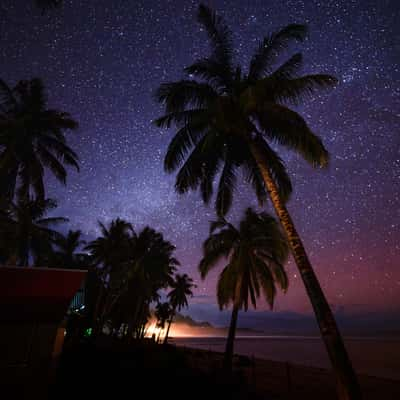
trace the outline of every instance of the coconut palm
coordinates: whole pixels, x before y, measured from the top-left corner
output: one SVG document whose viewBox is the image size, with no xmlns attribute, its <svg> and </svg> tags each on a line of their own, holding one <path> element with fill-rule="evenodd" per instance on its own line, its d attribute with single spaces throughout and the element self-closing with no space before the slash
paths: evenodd
<svg viewBox="0 0 400 400">
<path fill-rule="evenodd" d="M 34 265 L 42 265 L 42 261 L 52 250 L 52 246 L 62 235 L 51 227 L 67 221 L 67 219 L 60 217 L 46 217 L 47 213 L 57 207 L 56 201 L 49 199 L 43 201 L 37 200 L 21 201 L 16 204 L 11 202 L 7 209 L 1 212 L 0 221 L 0 230 L 7 238 L 8 247 L 7 252 L 7 258 L 17 265 L 22 266 L 28 266 L 31 259 Z"/>
<path fill-rule="evenodd" d="M 171 307 L 169 303 L 167 302 L 161 303 L 159 302 L 156 307 L 155 312 L 155 316 L 157 320 L 156 326 L 159 328 L 159 332 L 157 342 L 159 342 L 161 332 L 165 327 L 165 323 L 169 320 L 171 313 Z"/>
<path fill-rule="evenodd" d="M 124 316 L 129 322 L 129 337 L 136 329 L 136 335 L 141 337 L 147 319 L 149 315 L 149 307 L 151 302 L 160 300 L 158 292 L 161 288 L 166 288 L 172 281 L 172 277 L 179 262 L 173 256 L 175 248 L 171 243 L 165 240 L 162 234 L 149 227 L 145 228 L 137 234 L 130 223 L 120 219 L 112 221 L 109 228 L 100 223 L 102 235 L 84 248 L 90 252 L 93 265 L 98 266 L 100 285 L 99 295 L 94 313 L 93 320 L 98 330 L 106 318 L 120 319 Z"/>
<path fill-rule="evenodd" d="M 48 171 L 55 176 L 57 180 L 65 184 L 67 175 L 66 166 L 72 166 L 79 170 L 77 154 L 68 146 L 65 135 L 65 130 L 75 130 L 78 125 L 68 113 L 47 108 L 47 100 L 43 84 L 40 79 L 33 79 L 29 81 L 21 81 L 13 88 L 9 87 L 4 81 L 0 80 L 0 194 L 12 200 L 17 187 L 17 194 L 27 202 L 33 193 L 40 200 L 44 200 L 45 196 L 44 173 Z"/>
<path fill-rule="evenodd" d="M 184 307 L 188 307 L 188 296 L 193 296 L 192 290 L 195 286 L 192 279 L 186 274 L 176 274 L 174 281 L 170 285 L 171 289 L 167 296 L 171 305 L 171 314 L 168 322 L 168 326 L 166 334 L 164 340 L 164 344 L 166 344 L 168 340 L 169 331 L 174 317 L 177 309 L 179 311 Z"/>
<path fill-rule="evenodd" d="M 173 283 L 173 275 L 179 265 L 179 261 L 174 256 L 175 247 L 170 242 L 165 240 L 162 234 L 149 227 L 145 227 L 137 236 L 134 244 L 133 257 L 128 266 L 127 278 L 125 286 L 126 290 L 125 302 L 129 303 L 132 311 L 129 320 L 129 326 L 128 335 L 131 336 L 135 330 L 137 338 L 143 336 L 145 326 L 149 312 L 150 303 L 159 300 L 159 295 L 158 291 L 167 287 Z"/>
<path fill-rule="evenodd" d="M 285 292 L 288 286 L 288 279 L 283 266 L 288 257 L 289 249 L 286 239 L 277 221 L 265 212 L 257 213 L 248 207 L 244 217 L 237 228 L 222 218 L 211 223 L 210 235 L 203 245 L 203 257 L 198 266 L 203 280 L 211 270 L 219 265 L 221 260 L 226 259 L 227 263 L 219 276 L 217 287 L 217 295 L 218 303 L 221 309 L 233 304 L 231 321 L 226 346 L 224 361 L 225 369 L 230 370 L 232 366 L 233 347 L 239 310 L 248 310 L 249 300 L 255 309 L 256 304 L 261 294 L 272 309 L 278 286 Z"/>
<path fill-rule="evenodd" d="M 132 236 L 134 233 L 132 225 L 123 219 L 117 218 L 116 220 L 112 220 L 108 228 L 103 223 L 99 222 L 101 234 L 98 238 L 88 244 L 84 249 L 90 253 L 92 265 L 98 268 L 99 289 L 96 304 L 93 315 L 93 321 L 95 334 L 99 328 L 106 314 L 100 310 L 103 304 L 103 311 L 108 308 L 107 303 L 112 301 L 113 290 L 120 282 L 120 278 L 123 273 L 126 263 L 130 257 L 132 246 Z"/>
<path fill-rule="evenodd" d="M 196 61 L 184 71 L 190 76 L 180 81 L 162 84 L 156 94 L 157 100 L 165 106 L 165 115 L 154 122 L 160 127 L 176 126 L 177 131 L 169 145 L 165 158 L 165 169 L 169 172 L 178 170 L 175 187 L 179 193 L 200 189 L 203 200 L 208 203 L 213 195 L 214 183 L 217 178 L 216 208 L 219 216 L 225 216 L 231 206 L 238 170 L 243 170 L 252 186 L 260 205 L 270 198 L 284 230 L 293 255 L 312 305 L 332 364 L 337 378 L 340 399 L 357 399 L 361 397 L 359 385 L 331 310 L 309 260 L 303 244 L 285 204 L 292 190 L 291 182 L 284 163 L 272 146 L 277 143 L 299 154 L 314 167 L 325 167 L 328 163 L 329 155 L 320 138 L 314 134 L 304 119 L 289 107 L 311 97 L 321 89 L 332 87 L 337 82 L 333 76 L 321 74 L 301 76 L 302 55 L 297 53 L 278 66 L 278 58 L 291 43 L 305 39 L 307 29 L 304 25 L 292 24 L 267 36 L 261 41 L 252 58 L 247 71 L 234 64 L 231 32 L 221 17 L 205 6 L 200 4 L 198 18 L 211 41 L 211 56 Z"/>
</svg>

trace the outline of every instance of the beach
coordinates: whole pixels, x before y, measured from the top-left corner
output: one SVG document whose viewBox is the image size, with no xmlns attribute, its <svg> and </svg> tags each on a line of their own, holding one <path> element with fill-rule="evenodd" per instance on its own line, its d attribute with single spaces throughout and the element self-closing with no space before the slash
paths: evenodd
<svg viewBox="0 0 400 400">
<path fill-rule="evenodd" d="M 260 395 L 272 396 L 272 398 L 287 399 L 291 398 L 313 400 L 322 399 L 327 400 L 336 399 L 335 382 L 333 374 L 329 371 L 329 362 L 327 357 L 323 357 L 325 351 L 318 338 L 269 337 L 259 338 L 237 338 L 235 350 L 234 369 L 247 379 L 249 386 Z M 382 343 L 376 339 L 359 339 L 345 340 L 351 356 L 358 355 L 354 359 L 354 364 L 358 374 L 364 400 L 398 400 L 400 396 L 400 388 L 399 371 L 391 368 L 398 368 L 398 354 L 394 352 L 388 353 L 390 348 L 398 350 L 398 341 Z M 222 362 L 224 343 L 224 338 L 175 338 L 173 343 L 184 350 L 186 355 L 192 362 L 194 367 L 208 371 L 218 367 Z"/>
<path fill-rule="evenodd" d="M 317 337 L 297 336 L 237 336 L 234 349 L 236 354 L 262 359 L 320 368 L 329 368 L 330 364 L 327 354 L 321 339 Z M 345 343 L 352 361 L 357 373 L 400 381 L 400 338 L 346 337 Z M 225 338 L 221 337 L 196 337 L 173 338 L 173 342 L 177 345 L 219 352 L 224 352 Z"/>
</svg>

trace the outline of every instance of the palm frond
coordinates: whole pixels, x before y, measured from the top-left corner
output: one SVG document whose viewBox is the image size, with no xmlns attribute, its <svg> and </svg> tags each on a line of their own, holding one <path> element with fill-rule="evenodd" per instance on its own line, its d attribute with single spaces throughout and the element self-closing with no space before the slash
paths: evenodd
<svg viewBox="0 0 400 400">
<path fill-rule="evenodd" d="M 63 130 L 69 130 L 73 131 L 78 129 L 79 125 L 77 121 L 73 119 L 69 113 L 56 110 L 52 109 L 48 109 L 41 112 L 41 121 L 44 126 L 44 130 L 52 131 L 53 135 L 59 133 Z"/>
<path fill-rule="evenodd" d="M 314 75 L 308 75 L 292 79 L 271 79 L 274 100 L 281 103 L 289 103 L 297 105 L 305 100 L 310 99 L 322 89 L 326 89 L 334 87 L 339 82 L 336 78 L 330 75 L 322 74 L 316 74 Z M 268 87 L 267 90 L 271 90 Z"/>
<path fill-rule="evenodd" d="M 217 215 L 221 217 L 226 215 L 232 204 L 233 191 L 235 190 L 236 175 L 235 174 L 235 166 L 232 160 L 226 158 L 219 181 L 219 182 L 216 200 L 216 209 Z"/>
<path fill-rule="evenodd" d="M 223 150 L 219 143 L 220 139 L 213 130 L 209 130 L 201 139 L 197 144 L 194 149 L 180 169 L 177 175 L 175 187 L 178 193 L 184 193 L 191 189 L 197 189 L 198 187 L 205 178 L 205 173 L 211 175 L 215 175 L 219 164 L 218 161 L 222 156 L 221 154 Z"/>
<path fill-rule="evenodd" d="M 197 125 L 195 124 L 188 124 L 178 130 L 169 144 L 165 157 L 164 162 L 164 168 L 167 172 L 171 172 L 178 168 L 184 161 L 188 153 L 192 148 L 198 144 L 200 140 L 204 137 L 206 125 L 202 124 Z"/>
<path fill-rule="evenodd" d="M 222 160 L 220 149 L 216 146 L 209 152 L 205 162 L 203 162 L 202 167 L 202 175 L 200 183 L 200 192 L 204 203 L 208 204 L 213 194 L 213 190 L 214 180 L 220 168 Z"/>
<path fill-rule="evenodd" d="M 209 231 L 210 235 L 214 233 L 215 231 L 228 227 L 235 229 L 225 218 L 221 217 L 218 218 L 220 219 L 213 221 L 210 222 L 210 227 Z"/>
<path fill-rule="evenodd" d="M 307 34 L 307 28 L 305 25 L 297 24 L 290 24 L 279 31 L 266 36 L 262 42 L 260 42 L 259 46 L 251 60 L 248 77 L 252 81 L 260 79 L 265 73 L 271 72 L 273 64 L 281 52 L 293 41 L 303 41 Z"/>
<path fill-rule="evenodd" d="M 153 122 L 157 127 L 164 128 L 170 128 L 172 124 L 178 127 L 183 127 L 187 125 L 187 124 L 198 123 L 201 121 L 205 121 L 208 115 L 207 109 L 196 108 L 198 109 L 188 109 L 183 111 L 173 112 L 167 114 L 154 120 Z"/>
<path fill-rule="evenodd" d="M 190 75 L 196 76 L 206 81 L 218 91 L 224 91 L 229 81 L 230 77 L 229 75 L 227 76 L 226 66 L 214 59 L 208 58 L 203 59 L 199 60 L 184 69 L 185 72 Z"/>
<path fill-rule="evenodd" d="M 67 172 L 63 165 L 58 161 L 59 160 L 45 148 L 42 146 L 38 146 L 38 147 L 37 151 L 42 163 L 51 170 L 54 175 L 58 180 L 64 184 L 66 184 L 66 180 Z"/>
<path fill-rule="evenodd" d="M 238 232 L 235 230 L 228 227 L 219 232 L 215 234 L 210 235 L 208 239 L 203 243 L 203 257 L 199 264 L 199 269 L 202 279 L 206 278 L 205 277 L 212 268 L 215 267 L 220 260 L 229 256 L 230 253 L 233 248 L 238 237 Z"/>
<path fill-rule="evenodd" d="M 57 158 L 66 164 L 74 167 L 79 173 L 79 164 L 78 162 L 79 158 L 77 154 L 67 145 L 62 141 L 58 140 L 58 139 L 48 135 L 42 135 L 40 138 L 40 143 L 42 147 L 45 147 L 48 151 L 52 150 L 55 154 Z"/>
<path fill-rule="evenodd" d="M 69 220 L 68 218 L 60 217 L 47 217 L 49 218 L 45 218 L 37 220 L 37 224 L 40 225 L 47 226 L 51 225 L 55 225 L 63 223 L 69 222 Z"/>
<path fill-rule="evenodd" d="M 221 310 L 228 306 L 232 302 L 234 301 L 234 297 L 236 281 L 236 274 L 232 270 L 235 268 L 230 264 L 224 267 L 224 268 L 219 276 L 217 283 L 217 300 L 220 310 Z"/>
<path fill-rule="evenodd" d="M 286 147 L 298 153 L 308 162 L 315 167 L 322 167 L 327 165 L 329 160 L 329 154 L 323 144 L 321 139 L 312 132 L 303 118 L 297 113 L 284 106 L 274 103 L 264 103 L 258 115 L 259 122 L 265 133 L 270 140 Z"/>
<path fill-rule="evenodd" d="M 263 292 L 265 299 L 269 305 L 271 309 L 273 308 L 275 296 L 276 296 L 276 289 L 273 276 L 270 270 L 260 261 L 256 260 L 255 263 L 257 266 L 257 273 L 261 288 Z"/>
<path fill-rule="evenodd" d="M 284 63 L 271 74 L 270 78 L 273 79 L 279 80 L 284 79 L 292 79 L 297 77 L 296 75 L 297 73 L 300 69 L 302 65 L 302 58 L 303 58 L 301 53 L 297 53 L 294 55 L 288 60 Z"/>
<path fill-rule="evenodd" d="M 218 94 L 209 84 L 199 82 L 192 80 L 182 80 L 175 82 L 161 84 L 155 95 L 158 102 L 165 105 L 167 113 L 175 113 L 180 111 L 184 111 L 186 107 L 203 108 L 208 105 L 217 98 Z"/>
<path fill-rule="evenodd" d="M 204 26 L 212 45 L 212 59 L 215 59 L 218 64 L 222 66 L 223 70 L 222 76 L 225 78 L 225 83 L 226 87 L 229 87 L 229 82 L 232 69 L 232 57 L 233 53 L 232 44 L 231 33 L 228 27 L 225 23 L 222 17 L 219 16 L 207 6 L 200 4 L 198 11 L 198 21 Z"/>
</svg>

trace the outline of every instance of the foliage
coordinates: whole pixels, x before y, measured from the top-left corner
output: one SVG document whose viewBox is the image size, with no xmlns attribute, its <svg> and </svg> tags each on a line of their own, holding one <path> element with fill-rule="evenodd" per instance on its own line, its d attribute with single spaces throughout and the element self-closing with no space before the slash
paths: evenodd
<svg viewBox="0 0 400 400">
<path fill-rule="evenodd" d="M 67 112 L 47 108 L 47 100 L 43 83 L 40 79 L 33 79 L 28 81 L 21 81 L 13 88 L 9 87 L 4 81 L 0 80 L 0 180 L 1 196 L 13 201 L 15 192 L 20 199 L 27 201 L 33 195 L 41 201 L 45 199 L 44 175 L 47 170 L 59 181 L 65 184 L 67 176 L 66 166 L 71 166 L 79 170 L 77 154 L 68 145 L 64 131 L 77 129 L 78 124 Z"/>
<path fill-rule="evenodd" d="M 332 87 L 337 82 L 333 76 L 320 74 L 300 76 L 299 72 L 302 64 L 302 55 L 298 53 L 279 65 L 280 55 L 294 42 L 304 41 L 308 29 L 304 25 L 292 24 L 268 35 L 261 41 L 250 62 L 247 72 L 240 66 L 234 64 L 234 53 L 231 32 L 221 17 L 204 5 L 199 5 L 198 20 L 208 35 L 212 52 L 208 57 L 197 60 L 184 71 L 191 78 L 162 84 L 156 92 L 156 98 L 165 108 L 165 115 L 155 121 L 156 126 L 168 128 L 174 125 L 177 130 L 169 145 L 164 162 L 165 170 L 169 172 L 178 170 L 175 187 L 179 193 L 199 189 L 205 203 L 209 203 L 214 191 L 214 183 L 218 177 L 215 204 L 218 215 L 223 216 L 230 210 L 236 182 L 238 169 L 242 169 L 253 188 L 260 204 L 265 203 L 268 194 L 258 165 L 253 157 L 248 144 L 253 140 L 259 148 L 279 189 L 282 198 L 287 201 L 293 188 L 283 162 L 272 146 L 278 144 L 298 153 L 313 166 L 325 166 L 328 162 L 328 153 L 319 137 L 314 134 L 304 119 L 296 112 L 288 108 L 291 104 L 295 105 L 317 93 L 321 89 Z"/>
<path fill-rule="evenodd" d="M 170 318 L 172 310 L 171 307 L 170 303 L 166 302 L 162 303 L 158 302 L 156 307 L 155 310 L 155 316 L 157 320 L 157 327 L 161 330 L 165 328 L 165 325 L 169 318 Z"/>
<path fill-rule="evenodd" d="M 225 258 L 227 262 L 219 276 L 217 287 L 217 296 L 219 305 L 222 309 L 231 303 L 244 310 L 248 310 L 249 300 L 255 309 L 257 301 L 261 293 L 272 309 L 277 290 L 276 284 L 285 292 L 288 287 L 288 279 L 283 266 L 287 259 L 289 250 L 287 242 L 276 220 L 265 212 L 257 213 L 249 207 L 238 228 L 223 219 L 211 223 L 210 235 L 203 245 L 203 257 L 199 265 L 199 270 L 203 280 L 212 269 L 219 265 Z"/>
<path fill-rule="evenodd" d="M 50 199 L 45 200 L 31 199 L 27 201 L 20 200 L 18 203 L 11 202 L 4 206 L 0 210 L 0 237 L 5 245 L 0 247 L 1 259 L 9 264 L 13 264 L 23 266 L 27 266 L 31 261 L 35 265 L 41 265 L 44 257 L 51 253 L 53 245 L 62 238 L 62 234 L 51 228 L 68 220 L 61 217 L 48 217 L 45 215 L 58 206 L 55 201 Z"/>
<path fill-rule="evenodd" d="M 140 336 L 144 334 L 144 327 L 150 315 L 150 303 L 159 299 L 159 290 L 167 287 L 173 282 L 172 277 L 179 263 L 173 256 L 175 248 L 171 243 L 165 240 L 162 234 L 149 227 L 145 228 L 137 234 L 130 223 L 120 219 L 111 221 L 109 228 L 100 223 L 102 235 L 87 245 L 86 250 L 90 252 L 92 263 L 96 268 L 102 292 L 98 301 L 100 311 L 94 315 L 94 323 L 102 325 L 107 320 L 111 320 L 115 328 L 123 323 L 128 324 L 129 335 Z"/>
<path fill-rule="evenodd" d="M 167 296 L 175 313 L 176 308 L 179 312 L 183 307 L 188 307 L 188 300 L 187 300 L 189 296 L 193 296 L 192 288 L 196 287 L 195 286 L 192 279 L 186 274 L 181 275 L 176 273 L 174 281 L 170 284 L 171 290 Z"/>
</svg>

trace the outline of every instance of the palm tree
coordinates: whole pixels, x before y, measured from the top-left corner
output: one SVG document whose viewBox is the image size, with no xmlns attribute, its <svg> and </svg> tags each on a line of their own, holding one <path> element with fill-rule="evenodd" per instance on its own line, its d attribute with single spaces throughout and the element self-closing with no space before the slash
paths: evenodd
<svg viewBox="0 0 400 400">
<path fill-rule="evenodd" d="M 311 302 L 338 382 L 339 399 L 361 399 L 360 388 L 332 312 L 308 258 L 306 251 L 285 204 L 292 190 L 290 179 L 283 162 L 271 145 L 277 143 L 297 152 L 314 167 L 322 167 L 328 164 L 329 155 L 320 138 L 314 134 L 304 119 L 296 112 L 289 108 L 290 104 L 297 104 L 317 93 L 319 89 L 332 87 L 337 81 L 333 76 L 323 74 L 300 76 L 299 71 L 302 64 L 302 55 L 297 53 L 280 65 L 276 66 L 278 58 L 291 42 L 305 39 L 307 29 L 304 25 L 292 24 L 265 37 L 252 58 L 247 72 L 233 63 L 233 50 L 231 34 L 223 19 L 204 5 L 199 6 L 198 19 L 209 36 L 212 51 L 210 56 L 199 60 L 184 70 L 190 78 L 175 82 L 162 84 L 156 94 L 157 100 L 164 105 L 166 114 L 154 122 L 160 127 L 176 126 L 177 131 L 168 148 L 165 158 L 165 169 L 169 172 L 179 169 L 176 180 L 176 190 L 180 193 L 200 189 L 203 200 L 207 203 L 212 198 L 214 182 L 219 173 L 219 180 L 216 197 L 216 208 L 219 216 L 225 216 L 231 206 L 236 180 L 236 173 L 239 168 L 244 170 L 260 204 L 270 198 L 287 237 L 290 248 Z"/>
<path fill-rule="evenodd" d="M 175 248 L 171 243 L 165 240 L 162 234 L 147 226 L 137 235 L 130 223 L 118 218 L 110 223 L 109 228 L 100 223 L 102 235 L 85 247 L 91 254 L 92 264 L 98 267 L 98 271 L 100 287 L 93 317 L 96 333 L 106 318 L 114 318 L 118 313 L 118 320 L 122 319 L 121 312 L 129 322 L 128 333 L 130 337 L 135 329 L 137 338 L 143 336 L 144 330 L 149 313 L 150 303 L 159 299 L 158 291 L 162 288 L 166 288 L 172 281 L 172 277 L 179 263 L 173 256 Z"/>
<path fill-rule="evenodd" d="M 100 222 L 99 223 L 101 234 L 98 238 L 88 244 L 84 249 L 90 252 L 92 264 L 98 268 L 99 289 L 96 304 L 94 308 L 93 319 L 94 330 L 96 334 L 99 328 L 100 329 L 105 315 L 104 310 L 108 309 L 108 303 L 112 301 L 113 290 L 119 283 L 119 279 L 123 272 L 125 265 L 130 256 L 132 235 L 134 235 L 134 231 L 132 225 L 123 219 L 117 218 L 116 220 L 112 220 L 108 228 Z M 103 305 L 103 311 L 99 319 L 102 303 Z"/>
<path fill-rule="evenodd" d="M 34 265 L 41 265 L 43 261 L 52 250 L 52 246 L 62 235 L 51 227 L 68 220 L 60 217 L 45 217 L 47 213 L 57 207 L 56 201 L 49 199 L 43 201 L 37 200 L 20 201 L 16 204 L 10 203 L 8 209 L 1 212 L 0 219 L 0 230 L 7 236 L 8 246 L 8 258 L 14 259 L 15 264 L 21 266 L 28 266 L 31 258 L 33 261 Z"/>
<path fill-rule="evenodd" d="M 223 366 L 230 372 L 232 366 L 233 349 L 238 315 L 240 309 L 247 311 L 249 302 L 256 308 L 256 302 L 262 292 L 263 296 L 272 309 L 277 290 L 277 284 L 283 291 L 287 291 L 288 283 L 287 276 L 283 266 L 287 259 L 289 251 L 287 241 L 276 220 L 265 212 L 257 213 L 248 207 L 238 229 L 223 218 L 211 223 L 210 235 L 203 245 L 203 257 L 198 266 L 203 280 L 212 268 L 216 267 L 222 259 L 227 259 L 227 264 L 220 274 L 217 286 L 217 296 L 219 305 L 221 309 L 232 303 L 233 307 Z"/>
<path fill-rule="evenodd" d="M 163 302 L 165 303 L 158 303 L 155 310 L 155 316 L 157 320 L 156 326 L 159 328 L 159 332 L 157 342 L 159 342 L 160 334 L 161 336 L 161 331 L 165 328 L 165 324 L 169 319 L 172 311 L 169 303 L 167 302 Z"/>
<path fill-rule="evenodd" d="M 133 246 L 133 257 L 131 261 L 128 265 L 128 270 L 126 284 L 126 292 L 125 300 L 133 309 L 129 319 L 129 328 L 128 332 L 129 338 L 136 329 L 136 337 L 142 337 L 149 312 L 150 303 L 159 300 L 159 290 L 167 287 L 173 283 L 173 275 L 179 265 L 179 261 L 174 256 L 175 247 L 169 241 L 165 240 L 162 234 L 149 227 L 145 227 L 137 236 Z"/>
<path fill-rule="evenodd" d="M 175 279 L 170 285 L 172 289 L 167 295 L 169 299 L 172 310 L 171 309 L 171 314 L 169 319 L 167 331 L 164 340 L 164 344 L 166 344 L 168 340 L 169 331 L 174 317 L 177 309 L 179 311 L 184 307 L 188 307 L 188 296 L 193 296 L 192 288 L 194 288 L 193 280 L 186 274 L 176 274 Z"/>
<path fill-rule="evenodd" d="M 33 79 L 29 81 L 20 81 L 14 88 L 10 88 L 4 81 L 0 80 L 0 179 L 1 197 L 6 196 L 9 200 L 13 199 L 17 185 L 18 187 L 17 194 L 28 202 L 31 192 L 35 194 L 38 199 L 45 200 L 45 189 L 43 178 L 46 170 L 50 171 L 59 181 L 65 184 L 67 175 L 66 166 L 72 166 L 79 170 L 77 154 L 67 145 L 64 131 L 76 129 L 78 125 L 68 113 L 47 108 L 47 101 L 43 84 L 40 79 Z"/>
<path fill-rule="evenodd" d="M 69 230 L 66 236 L 62 235 L 55 241 L 55 245 L 57 249 L 54 253 L 54 262 L 58 267 L 69 268 L 77 268 L 82 266 L 82 261 L 87 255 L 83 253 L 79 253 L 78 249 L 86 243 L 85 241 L 81 239 L 82 232 L 80 230 L 72 231 L 74 230 Z"/>
</svg>

